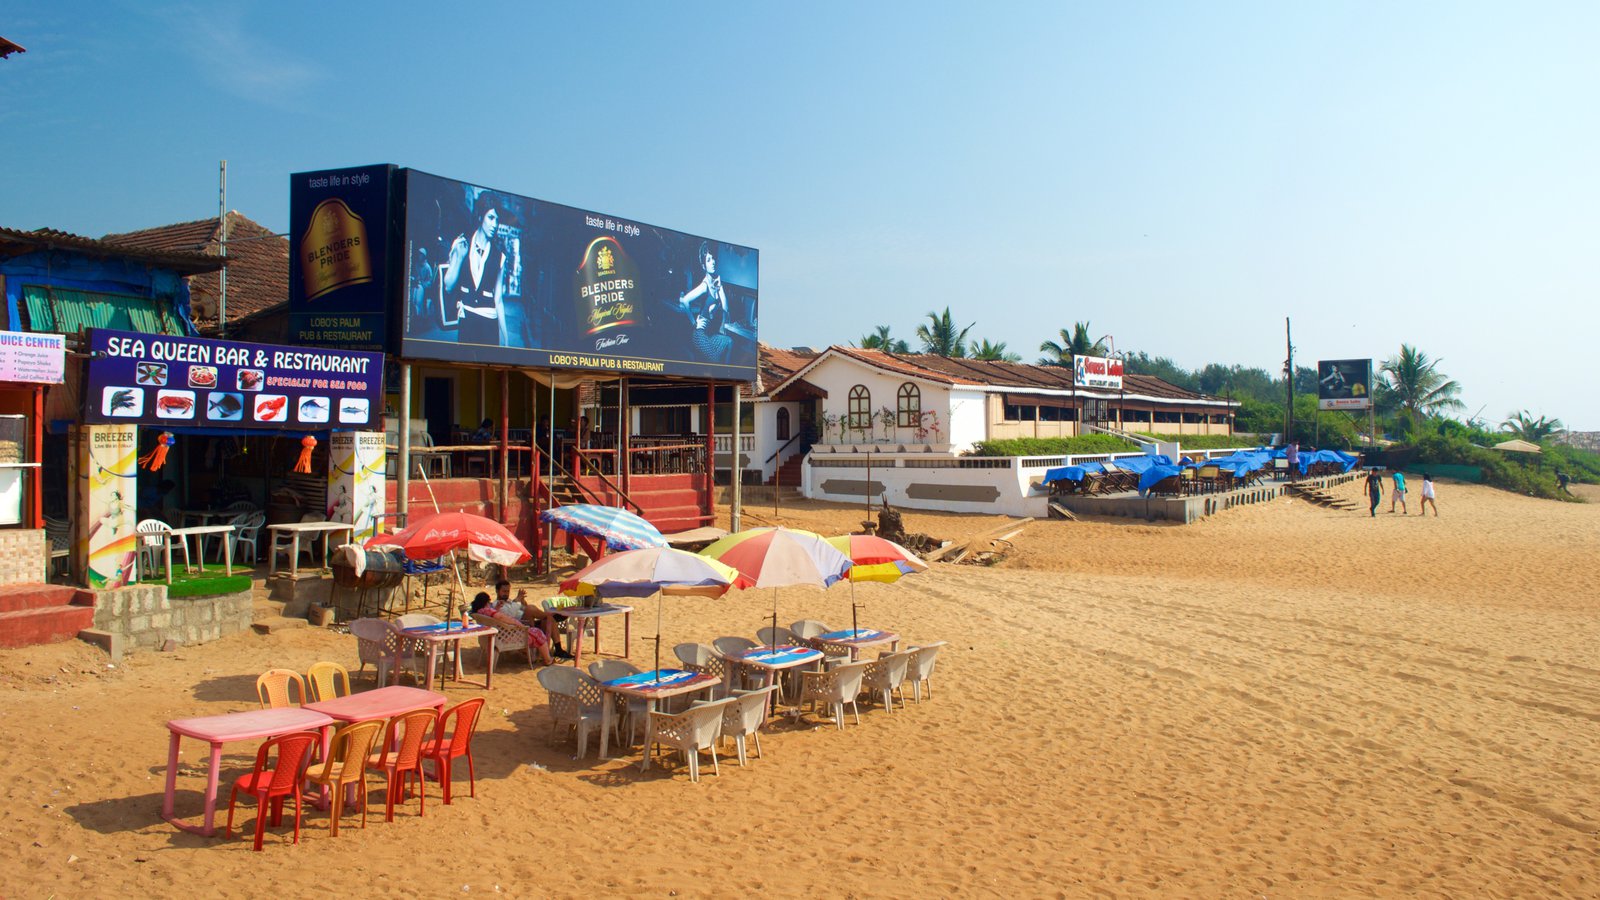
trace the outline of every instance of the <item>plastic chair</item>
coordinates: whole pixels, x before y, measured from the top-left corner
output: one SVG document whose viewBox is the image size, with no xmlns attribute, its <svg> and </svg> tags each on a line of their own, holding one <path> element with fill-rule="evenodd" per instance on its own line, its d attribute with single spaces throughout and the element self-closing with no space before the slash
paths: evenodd
<svg viewBox="0 0 1600 900">
<path fill-rule="evenodd" d="M 172 530 L 168 524 L 158 519 L 145 519 L 137 523 L 138 547 L 141 570 L 153 573 L 165 564 L 165 547 L 170 538 L 166 537 Z M 187 541 L 180 541 L 176 545 L 182 552 L 186 570 L 191 564 Z M 149 563 L 144 562 L 148 556 Z"/>
<path fill-rule="evenodd" d="M 445 711 L 438 719 L 434 738 L 424 743 L 421 751 L 422 759 L 434 762 L 436 779 L 441 783 L 444 804 L 449 805 L 452 801 L 452 761 L 465 756 L 469 773 L 469 796 L 475 797 L 475 772 L 471 749 L 471 743 L 478 718 L 485 703 L 484 698 L 472 698 Z M 454 729 L 448 728 L 454 719 Z"/>
<path fill-rule="evenodd" d="M 929 699 L 932 699 L 931 678 L 940 649 L 946 645 L 947 641 L 940 641 L 927 645 L 910 647 L 907 651 L 913 654 L 912 659 L 907 671 L 906 680 L 912 685 L 914 701 L 918 703 L 922 702 L 922 690 L 926 687 Z"/>
<path fill-rule="evenodd" d="M 710 750 L 715 774 L 720 775 L 720 766 L 717 759 L 716 746 L 722 730 L 724 712 L 736 702 L 732 698 L 694 704 L 682 713 L 673 714 L 657 711 L 650 712 L 646 739 L 645 767 L 649 765 L 655 746 L 666 746 L 682 752 L 688 763 L 691 781 L 699 782 L 699 753 L 703 750 Z"/>
<path fill-rule="evenodd" d="M 791 632 L 800 640 L 807 643 L 832 630 L 825 624 L 816 620 L 798 620 L 789 626 Z"/>
<path fill-rule="evenodd" d="M 473 613 L 472 618 L 476 623 L 496 629 L 496 633 L 492 646 L 492 653 L 497 667 L 499 656 L 503 653 L 525 652 L 530 669 L 534 668 L 537 651 L 534 641 L 531 636 L 531 627 L 521 623 L 510 621 L 504 618 Z"/>
<path fill-rule="evenodd" d="M 740 767 L 747 765 L 747 738 L 753 738 L 756 756 L 762 757 L 759 728 L 765 722 L 771 694 L 778 690 L 777 686 L 770 686 L 758 690 L 734 692 L 731 704 L 725 709 L 722 725 L 722 737 L 734 739 Z"/>
<path fill-rule="evenodd" d="M 231 520 L 229 524 L 235 525 L 235 531 L 227 535 L 232 544 L 232 557 L 236 562 L 242 561 L 241 546 L 248 545 L 250 562 L 254 564 L 258 559 L 258 544 L 259 532 L 265 524 L 265 513 L 258 511 L 248 511 Z"/>
<path fill-rule="evenodd" d="M 352 621 L 349 626 L 351 634 L 357 638 L 360 664 L 358 675 L 370 664 L 375 666 L 378 686 L 390 682 L 390 670 L 394 662 L 396 648 L 401 645 L 402 638 L 397 629 L 386 621 L 374 618 L 365 618 Z M 400 657 L 400 670 L 421 671 L 424 662 L 414 649 L 409 647 L 402 650 Z"/>
<path fill-rule="evenodd" d="M 330 790 L 332 795 L 331 818 L 331 835 L 337 837 L 346 793 L 350 787 L 356 786 L 362 814 L 362 829 L 366 823 L 368 786 L 366 776 L 366 762 L 376 739 L 384 729 L 384 723 L 379 719 L 343 725 L 333 734 L 327 759 L 312 765 L 306 771 L 306 780 Z"/>
<path fill-rule="evenodd" d="M 650 702 L 640 698 L 633 698 L 617 695 L 613 698 L 616 703 L 615 709 L 622 717 L 620 724 L 625 725 L 630 741 L 644 724 L 644 719 L 650 709 Z M 608 659 L 592 662 L 588 667 L 589 674 L 598 682 L 605 682 L 639 673 L 643 671 L 637 666 L 624 660 Z"/>
<path fill-rule="evenodd" d="M 860 725 L 859 708 L 855 700 L 860 693 L 865 670 L 872 663 L 863 661 L 843 664 L 825 671 L 807 671 L 802 673 L 802 687 L 801 704 L 811 701 L 814 710 L 817 704 L 826 704 L 832 713 L 837 729 L 844 730 L 844 706 L 848 704 L 856 716 L 856 723 Z"/>
<path fill-rule="evenodd" d="M 301 795 L 298 785 L 302 765 L 313 748 L 320 744 L 320 735 L 315 732 L 298 732 L 265 741 L 259 749 L 252 772 L 236 780 L 230 795 L 228 816 L 225 828 L 225 838 L 230 838 L 236 803 L 241 790 L 255 797 L 258 807 L 253 850 L 261 851 L 269 804 L 273 826 L 281 823 L 283 800 L 292 797 L 295 805 L 294 844 L 298 842 L 302 814 Z M 276 751 L 276 763 L 269 769 L 266 761 Z"/>
<path fill-rule="evenodd" d="M 800 644 L 798 636 L 789 628 L 768 626 L 759 629 L 756 633 L 758 641 L 762 645 L 771 647 Z"/>
<path fill-rule="evenodd" d="M 351 693 L 350 676 L 346 668 L 333 662 L 319 661 L 309 668 L 306 675 L 312 700 L 316 702 L 347 696 Z"/>
<path fill-rule="evenodd" d="M 274 559 L 279 553 L 288 554 L 294 552 L 295 542 L 295 535 L 287 531 L 273 531 L 269 552 Z M 300 535 L 299 548 L 299 553 L 306 556 L 311 561 L 315 562 L 315 555 L 314 548 L 317 542 L 314 535 Z M 301 517 L 300 522 L 304 523 L 325 521 L 325 517 L 315 514 L 306 514 Z M 292 566 L 298 560 L 290 560 Z"/>
<path fill-rule="evenodd" d="M 602 700 L 604 692 L 599 683 L 584 673 L 568 667 L 546 667 L 538 671 L 537 678 L 546 691 L 553 725 L 547 744 L 553 744 L 557 730 L 564 726 L 572 728 L 577 732 L 577 759 L 585 756 L 589 732 L 599 728 L 603 722 Z"/>
<path fill-rule="evenodd" d="M 892 714 L 894 708 L 893 695 L 899 691 L 902 707 L 905 703 L 902 687 L 912 655 L 909 651 L 882 654 L 876 661 L 869 662 L 864 674 L 862 684 L 863 691 L 871 697 L 881 697 L 885 709 Z"/>
<path fill-rule="evenodd" d="M 261 708 L 266 709 L 282 708 L 297 705 L 304 705 L 308 700 L 307 686 L 304 679 L 295 670 L 274 668 L 267 671 L 258 677 L 256 687 Z M 298 702 L 291 697 L 289 687 L 292 683 L 297 690 L 299 697 Z"/>
<path fill-rule="evenodd" d="M 697 643 L 684 643 L 674 646 L 674 653 L 685 669 L 698 673 L 709 674 L 722 679 L 723 683 L 718 690 L 724 697 L 732 690 L 727 674 L 727 667 L 725 661 L 712 647 Z"/>
<path fill-rule="evenodd" d="M 385 730 L 380 752 L 367 757 L 366 768 L 383 771 L 386 779 L 386 822 L 392 822 L 397 789 L 405 790 L 407 797 L 410 775 L 416 775 L 419 794 L 419 816 L 425 815 L 425 779 L 421 765 L 422 749 L 430 731 L 435 728 L 439 720 L 438 710 L 429 708 L 409 712 L 390 719 Z M 401 736 L 396 744 L 397 732 Z"/>
</svg>

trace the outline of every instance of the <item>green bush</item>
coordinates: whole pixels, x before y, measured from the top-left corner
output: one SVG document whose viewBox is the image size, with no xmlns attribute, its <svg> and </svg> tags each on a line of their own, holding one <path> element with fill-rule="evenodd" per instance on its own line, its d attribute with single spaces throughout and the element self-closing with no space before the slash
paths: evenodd
<svg viewBox="0 0 1600 900">
<path fill-rule="evenodd" d="M 1600 483 L 1600 454 L 1559 444 L 1547 443 L 1542 445 L 1547 466 L 1553 471 L 1558 469 L 1568 474 L 1574 481 L 1589 484 Z"/>
<path fill-rule="evenodd" d="M 1510 454 L 1477 446 L 1459 434 L 1442 434 L 1435 430 L 1423 429 L 1425 433 L 1415 444 L 1418 455 L 1410 468 L 1425 468 L 1430 463 L 1478 466 L 1483 472 L 1485 484 L 1520 493 L 1548 499 L 1569 500 L 1573 498 L 1559 489 L 1554 473 L 1554 466 L 1540 455 L 1526 454 Z"/>
<path fill-rule="evenodd" d="M 1240 435 L 1161 435 L 1142 432 L 1155 440 L 1166 442 L 1177 442 L 1185 449 L 1207 450 L 1244 447 L 1249 448 L 1260 445 L 1255 435 L 1244 436 Z"/>
<path fill-rule="evenodd" d="M 1107 434 L 1093 434 L 1074 437 L 1058 438 L 1018 438 L 984 441 L 976 444 L 972 454 L 978 456 L 1042 456 L 1136 452 L 1141 448 L 1136 444 Z"/>
</svg>

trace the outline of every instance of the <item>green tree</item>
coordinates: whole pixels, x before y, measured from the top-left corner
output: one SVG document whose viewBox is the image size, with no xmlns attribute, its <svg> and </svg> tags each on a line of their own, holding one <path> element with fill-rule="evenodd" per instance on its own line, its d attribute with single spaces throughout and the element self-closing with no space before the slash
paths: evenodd
<svg viewBox="0 0 1600 900">
<path fill-rule="evenodd" d="M 891 337 L 891 328 L 887 325 L 880 325 L 875 328 L 874 333 L 863 336 L 856 345 L 863 349 L 876 349 L 891 353 L 906 354 L 910 352 L 909 343 L 902 339 L 895 339 Z"/>
<path fill-rule="evenodd" d="M 958 329 L 954 322 L 950 310 L 947 306 L 942 315 L 931 312 L 927 313 L 928 323 L 917 327 L 916 335 L 922 342 L 922 352 L 952 358 L 962 358 L 966 356 L 966 340 L 968 332 L 974 327 L 975 323 Z"/>
<path fill-rule="evenodd" d="M 1460 385 L 1438 370 L 1439 360 L 1430 359 L 1427 354 L 1408 344 L 1402 344 L 1399 355 L 1383 362 L 1381 370 L 1386 378 L 1386 389 L 1393 394 L 1391 399 L 1404 414 L 1411 426 L 1410 432 L 1417 433 L 1423 420 L 1446 411 L 1458 409 L 1464 406 L 1459 399 Z"/>
<path fill-rule="evenodd" d="M 1007 351 L 1006 344 L 1001 342 L 991 344 L 988 340 L 984 339 L 970 349 L 969 358 L 979 360 L 1013 362 L 1020 362 L 1021 358 L 1019 354 Z"/>
<path fill-rule="evenodd" d="M 1537 444 L 1565 430 L 1563 425 L 1559 419 L 1548 419 L 1542 415 L 1535 419 L 1526 409 L 1514 413 L 1501 423 L 1501 429 L 1514 435 L 1520 439 Z"/>
<path fill-rule="evenodd" d="M 1143 351 L 1138 351 L 1124 356 L 1125 373 L 1154 376 L 1176 386 L 1192 390 L 1198 389 L 1196 375 L 1178 366 L 1172 359 L 1162 356 L 1152 357 Z"/>
<path fill-rule="evenodd" d="M 1075 322 L 1070 331 L 1064 328 L 1059 331 L 1061 341 L 1046 340 L 1041 343 L 1039 349 L 1047 355 L 1039 359 L 1039 365 L 1073 366 L 1073 356 L 1103 356 L 1107 353 L 1104 343 L 1090 339 L 1090 322 Z"/>
</svg>

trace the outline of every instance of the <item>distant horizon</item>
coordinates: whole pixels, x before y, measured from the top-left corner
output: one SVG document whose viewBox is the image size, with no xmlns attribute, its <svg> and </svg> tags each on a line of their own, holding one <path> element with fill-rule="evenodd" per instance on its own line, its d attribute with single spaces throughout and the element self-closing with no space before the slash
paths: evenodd
<svg viewBox="0 0 1600 900">
<path fill-rule="evenodd" d="M 817 346 L 832 334 L 851 342 L 882 324 L 909 341 L 925 313 L 949 308 L 957 323 L 1031 361 L 1041 340 L 1084 320 L 1123 350 L 1167 357 L 1190 371 L 1213 361 L 1279 371 L 1284 316 L 1293 318 L 1298 359 L 1386 358 L 1413 343 L 1462 386 L 1463 417 L 1496 424 L 1518 410 L 1558 418 L 1574 431 L 1600 430 L 1600 411 L 1584 365 L 1587 337 L 1600 331 L 1600 268 L 1591 261 L 1600 174 L 1591 161 L 1600 133 L 1587 87 L 1600 82 L 1600 59 L 1586 38 L 1600 30 L 1600 7 L 1565 1 L 1529 7 L 1427 2 L 1391 8 L 1271 6 L 1244 2 L 1128 8 L 1026 3 L 994 11 L 885 5 L 792 8 L 708 3 L 630 9 L 606 21 L 605 53 L 567 37 L 594 29 L 586 8 L 491 6 L 498 44 L 468 22 L 404 4 L 341 29 L 309 28 L 303 16 L 273 7 L 64 2 L 11 17 L 4 35 L 27 49 L 0 62 L 0 121 L 20 136 L 0 177 L 0 225 L 100 236 L 216 216 L 218 161 L 229 160 L 228 205 L 278 233 L 287 230 L 290 173 L 382 161 L 761 250 L 761 323 L 777 344 Z"/>
</svg>

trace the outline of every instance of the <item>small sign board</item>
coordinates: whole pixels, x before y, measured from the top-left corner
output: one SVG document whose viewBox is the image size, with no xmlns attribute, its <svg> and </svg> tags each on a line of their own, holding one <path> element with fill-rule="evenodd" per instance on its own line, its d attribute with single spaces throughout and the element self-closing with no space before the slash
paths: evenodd
<svg viewBox="0 0 1600 900">
<path fill-rule="evenodd" d="M 1367 410 L 1371 405 L 1371 359 L 1348 359 L 1344 360 L 1326 360 L 1318 362 L 1318 407 L 1323 410 Z"/>
<path fill-rule="evenodd" d="M 44 333 L 0 331 L 0 381 L 57 384 L 64 383 L 65 365 L 65 339 L 63 335 Z"/>
</svg>

